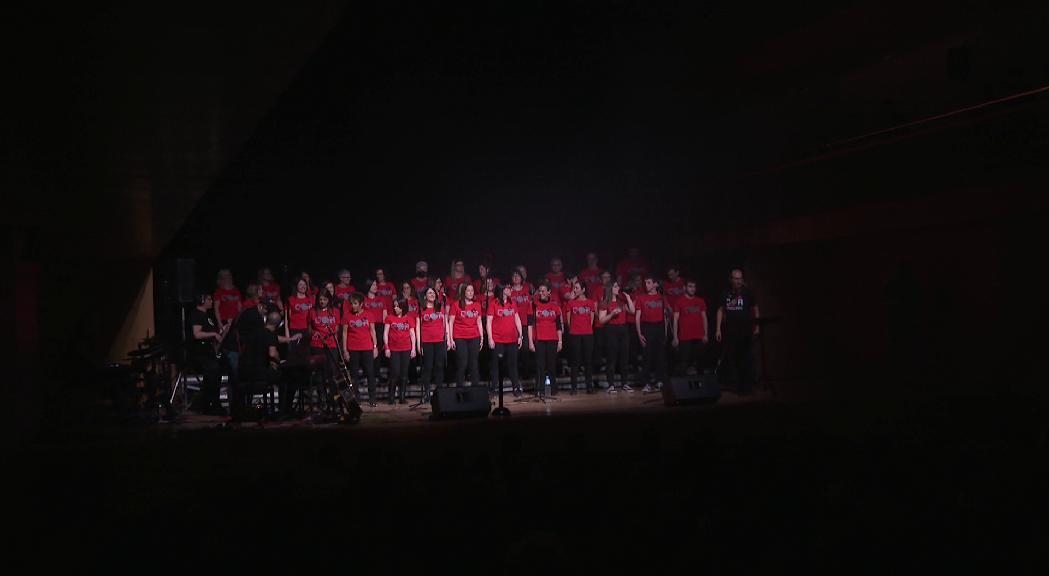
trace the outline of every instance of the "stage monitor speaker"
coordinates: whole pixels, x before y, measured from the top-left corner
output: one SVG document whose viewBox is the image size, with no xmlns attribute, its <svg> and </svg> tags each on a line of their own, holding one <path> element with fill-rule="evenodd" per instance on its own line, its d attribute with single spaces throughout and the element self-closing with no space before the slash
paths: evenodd
<svg viewBox="0 0 1049 576">
<path fill-rule="evenodd" d="M 476 417 L 487 417 L 491 408 L 487 386 L 478 386 L 476 387 L 450 388 L 438 388 L 433 395 L 431 401 L 432 410 L 431 419 L 442 419 Z"/>
<path fill-rule="evenodd" d="M 720 387 L 716 374 L 702 374 L 683 377 L 674 376 L 670 378 L 670 383 L 662 387 L 662 395 L 666 406 L 692 404 L 715 403 L 720 397 Z"/>
</svg>

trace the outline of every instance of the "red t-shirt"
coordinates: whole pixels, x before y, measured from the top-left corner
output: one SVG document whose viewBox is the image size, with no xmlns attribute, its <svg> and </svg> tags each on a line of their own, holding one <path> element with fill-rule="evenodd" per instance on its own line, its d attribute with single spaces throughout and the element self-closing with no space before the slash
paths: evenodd
<svg viewBox="0 0 1049 576">
<path fill-rule="evenodd" d="M 705 301 L 702 297 L 693 297 L 682 296 L 677 300 L 675 311 L 679 313 L 678 324 L 678 339 L 682 341 L 702 340 L 704 333 L 703 326 L 703 322 L 707 309 Z"/>
<path fill-rule="evenodd" d="M 309 328 L 308 314 L 310 310 L 313 306 L 314 300 L 308 296 L 303 297 L 291 296 L 288 302 L 288 314 L 289 328 L 293 330 L 305 330 Z"/>
<path fill-rule="evenodd" d="M 629 315 L 625 299 L 623 300 L 614 300 L 608 303 L 602 303 L 600 306 L 600 310 L 612 312 L 618 309 L 620 313 L 611 317 L 605 324 L 606 326 L 611 325 L 622 325 L 626 324 Z"/>
<path fill-rule="evenodd" d="M 459 292 L 458 292 L 460 285 L 472 283 L 471 277 L 467 274 L 460 278 L 456 279 L 449 276 L 445 277 L 444 285 L 446 292 L 450 300 L 457 300 L 459 296 Z"/>
<path fill-rule="evenodd" d="M 532 299 L 529 286 L 523 283 L 520 289 L 512 289 L 511 297 L 517 309 L 523 325 L 527 325 L 528 318 L 532 313 L 533 308 L 532 303 Z"/>
<path fill-rule="evenodd" d="M 587 294 L 589 294 L 591 298 L 596 299 L 603 298 L 603 293 L 599 294 L 596 290 L 602 289 L 601 276 L 604 271 L 600 268 L 594 269 L 585 268 L 578 273 L 577 277 L 587 285 Z"/>
<path fill-rule="evenodd" d="M 239 312 L 241 303 L 241 292 L 236 287 L 228 289 L 218 288 L 213 295 L 214 302 L 224 322 L 235 318 Z"/>
<path fill-rule="evenodd" d="M 347 326 L 347 334 L 345 340 L 346 349 L 350 351 L 369 351 L 373 349 L 372 332 L 372 324 L 369 319 L 367 313 L 363 312 L 356 314 L 352 313 L 347 302 L 347 307 L 344 309 L 341 322 L 343 326 Z"/>
<path fill-rule="evenodd" d="M 567 282 L 565 273 L 556 274 L 549 272 L 543 277 L 549 282 L 552 294 L 551 298 L 561 301 L 565 300 L 572 291 L 571 285 Z"/>
<path fill-rule="evenodd" d="M 385 323 L 389 328 L 388 342 L 389 350 L 393 352 L 409 351 L 412 349 L 411 332 L 415 327 L 414 317 L 407 315 L 398 317 L 391 314 L 387 316 Z"/>
<path fill-rule="evenodd" d="M 558 322 L 562 316 L 560 305 L 551 299 L 547 302 L 536 301 L 533 316 L 533 321 L 535 329 L 534 336 L 534 340 L 539 341 L 555 341 L 558 339 L 557 332 L 557 326 Z"/>
<path fill-rule="evenodd" d="M 665 318 L 664 311 L 666 304 L 662 294 L 649 295 L 648 293 L 639 295 L 633 297 L 636 310 L 641 313 L 641 322 L 663 322 Z"/>
<path fill-rule="evenodd" d="M 460 307 L 459 301 L 454 301 L 451 307 L 450 315 L 453 319 L 452 334 L 453 339 L 466 339 L 479 338 L 480 336 L 477 319 L 481 317 L 482 313 L 482 305 L 476 300 L 469 303 L 464 307 Z"/>
<path fill-rule="evenodd" d="M 639 258 L 635 260 L 626 260 L 619 262 L 616 268 L 616 274 L 621 283 L 627 282 L 634 274 L 641 275 L 643 279 L 647 273 L 648 269 L 647 265 L 644 260 Z"/>
<path fill-rule="evenodd" d="M 381 324 L 383 321 L 383 311 L 388 309 L 388 301 L 380 297 L 370 298 L 366 297 L 363 301 L 363 311 L 367 314 L 370 321 L 374 324 Z"/>
<path fill-rule="evenodd" d="M 509 344 L 517 342 L 518 334 L 516 323 L 516 319 L 518 314 L 517 309 L 512 300 L 508 300 L 505 304 L 500 304 L 498 300 L 494 298 L 491 299 L 487 308 L 487 316 L 492 318 L 492 334 L 495 343 Z"/>
<path fill-rule="evenodd" d="M 476 279 L 471 282 L 475 289 L 475 293 L 479 299 L 483 294 L 483 288 L 481 279 Z M 492 280 L 493 290 L 501 284 L 498 278 L 493 276 L 488 277 Z"/>
<path fill-rule="evenodd" d="M 596 314 L 597 303 L 593 300 L 583 298 L 568 301 L 567 309 L 570 315 L 569 326 L 569 333 L 575 335 L 585 335 L 593 333 L 593 318 L 591 315 Z"/>
<path fill-rule="evenodd" d="M 335 285 L 334 294 L 337 303 L 341 305 L 343 303 L 348 301 L 351 294 L 357 291 L 354 285 L 344 285 L 340 283 Z"/>
<path fill-rule="evenodd" d="M 685 284 L 683 279 L 679 278 L 676 282 L 670 282 L 669 280 L 665 280 L 663 286 L 663 292 L 669 306 L 673 307 L 678 299 L 684 295 L 685 289 Z"/>
<path fill-rule="evenodd" d="M 393 283 L 388 281 L 381 283 L 376 283 L 376 296 L 385 300 L 390 304 L 393 302 L 396 289 Z"/>
<path fill-rule="evenodd" d="M 248 310 L 257 306 L 259 302 L 255 299 L 246 299 L 241 302 L 241 311 Z"/>
<path fill-rule="evenodd" d="M 275 302 L 280 302 L 281 290 L 280 285 L 276 283 L 273 283 L 268 285 L 262 284 L 259 287 L 260 292 L 263 300 L 272 300 Z"/>
<path fill-rule="evenodd" d="M 419 301 L 415 298 L 408 298 L 407 301 L 407 306 L 406 315 L 414 317 L 418 314 L 419 306 Z"/>
<path fill-rule="evenodd" d="M 436 308 L 425 308 L 419 316 L 421 325 L 421 341 L 424 343 L 433 343 L 442 342 L 446 341 L 445 324 L 446 319 L 444 311 Z"/>
<path fill-rule="evenodd" d="M 564 272 L 559 273 L 548 272 L 544 275 L 544 279 L 550 284 L 551 291 L 558 294 L 566 282 L 566 276 Z"/>
<path fill-rule="evenodd" d="M 414 277 L 409 281 L 413 289 L 417 294 L 425 290 L 429 285 L 429 278 L 422 278 Z"/>
<path fill-rule="evenodd" d="M 340 316 L 338 311 L 330 307 L 328 309 L 322 310 L 314 308 L 309 312 L 310 327 L 312 331 L 311 336 L 311 347 L 318 348 L 323 348 L 328 347 L 335 348 L 337 344 L 336 334 L 340 323 Z"/>
</svg>

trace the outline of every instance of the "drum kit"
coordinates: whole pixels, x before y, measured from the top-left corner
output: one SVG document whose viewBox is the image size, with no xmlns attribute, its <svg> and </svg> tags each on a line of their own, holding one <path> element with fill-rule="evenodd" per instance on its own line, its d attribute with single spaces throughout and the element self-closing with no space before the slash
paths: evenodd
<svg viewBox="0 0 1049 576">
<path fill-rule="evenodd" d="M 147 335 L 127 356 L 130 361 L 126 364 L 112 364 L 106 367 L 106 377 L 112 384 L 113 405 L 117 417 L 128 421 L 149 423 L 177 418 L 178 412 L 175 407 L 176 393 L 178 389 L 178 379 L 171 378 L 175 371 L 172 349 L 156 338 Z M 182 385 L 181 405 L 185 406 L 185 389 Z"/>
</svg>

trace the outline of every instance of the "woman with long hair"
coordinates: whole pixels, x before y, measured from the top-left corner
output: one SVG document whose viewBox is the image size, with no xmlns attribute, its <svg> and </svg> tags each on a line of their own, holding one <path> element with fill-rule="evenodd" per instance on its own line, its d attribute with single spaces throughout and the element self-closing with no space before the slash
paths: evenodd
<svg viewBox="0 0 1049 576">
<path fill-rule="evenodd" d="M 448 327 L 448 342 L 449 350 L 455 350 L 457 363 L 457 374 L 456 381 L 458 387 L 463 387 L 465 383 L 465 375 L 468 367 L 471 375 L 471 385 L 475 387 L 480 385 L 479 354 L 483 342 L 482 319 L 482 305 L 476 300 L 474 288 L 470 283 L 463 283 L 460 288 L 460 295 L 458 300 L 454 301 L 449 312 Z"/>
<path fill-rule="evenodd" d="M 401 290 L 400 297 L 404 299 L 407 307 L 405 311 L 407 315 L 418 315 L 419 309 L 419 302 L 417 298 L 417 294 L 411 282 L 406 281 L 401 283 Z"/>
<path fill-rule="evenodd" d="M 381 366 L 385 357 L 383 332 L 386 318 L 389 312 L 389 306 L 387 300 L 379 295 L 378 288 L 378 282 L 374 280 L 369 280 L 365 282 L 368 287 L 367 293 L 363 299 L 363 306 L 364 310 L 367 315 L 375 333 L 375 339 L 379 346 L 379 353 L 376 363 L 376 373 L 381 373 Z"/>
<path fill-rule="evenodd" d="M 562 318 L 560 305 L 552 299 L 550 285 L 545 282 L 539 286 L 533 312 L 529 321 L 529 349 L 535 354 L 536 362 L 536 396 L 542 396 L 544 388 L 544 378 L 548 378 L 551 386 L 550 394 L 555 397 L 557 393 L 556 370 L 556 354 L 562 350 Z"/>
<path fill-rule="evenodd" d="M 344 343 L 343 358 L 349 362 L 352 375 L 356 379 L 359 371 L 362 367 L 367 375 L 369 395 L 369 405 L 376 406 L 376 394 L 375 361 L 378 357 L 378 342 L 368 314 L 364 308 L 364 297 L 359 293 L 353 293 L 344 307 L 341 321 L 342 325 L 342 338 Z"/>
<path fill-rule="evenodd" d="M 531 287 L 526 281 L 526 272 L 523 266 L 514 267 L 510 277 L 511 297 L 517 309 L 519 317 L 523 327 L 527 327 L 533 310 L 533 292 Z M 528 379 L 534 374 L 534 354 L 525 346 L 521 351 L 521 378 Z"/>
<path fill-rule="evenodd" d="M 507 369 L 512 385 L 513 393 L 516 397 L 522 394 L 518 374 L 518 352 L 522 346 L 523 340 L 522 324 L 512 297 L 512 288 L 508 286 L 496 286 L 495 295 L 489 303 L 487 309 L 487 334 L 492 356 L 490 360 L 491 370 L 491 388 L 502 387 L 499 369 L 500 360 L 505 359 Z"/>
<path fill-rule="evenodd" d="M 576 391 L 576 380 L 581 360 L 585 379 L 586 390 L 588 394 L 594 392 L 594 388 L 592 368 L 593 364 L 593 328 L 597 307 L 596 302 L 588 297 L 585 283 L 576 279 L 572 281 L 572 298 L 565 302 L 565 306 L 569 335 L 571 356 L 570 363 L 570 394 L 574 395 Z"/>
<path fill-rule="evenodd" d="M 289 297 L 286 311 L 285 336 L 290 337 L 296 334 L 302 334 L 302 338 L 309 336 L 309 312 L 314 304 L 314 298 L 309 295 L 309 282 L 305 279 L 300 278 L 295 284 L 293 296 Z"/>
<path fill-rule="evenodd" d="M 431 381 L 435 381 L 437 387 L 444 387 L 444 372 L 447 361 L 448 345 L 445 308 L 435 287 L 430 286 L 423 293 L 423 301 L 420 305 L 420 311 L 417 321 L 418 347 L 419 353 L 422 357 L 422 372 L 420 380 L 423 389 L 424 401 L 429 399 Z"/>
<path fill-rule="evenodd" d="M 232 274 L 229 269 L 220 269 L 217 274 L 215 291 L 213 295 L 215 317 L 218 325 L 221 326 L 234 320 L 240 312 L 242 299 L 241 292 L 234 284 Z"/>
<path fill-rule="evenodd" d="M 617 366 L 621 372 L 621 390 L 626 391 L 633 390 L 627 382 L 629 349 L 629 339 L 628 318 L 632 318 L 634 313 L 634 305 L 630 295 L 621 291 L 619 281 L 612 281 L 610 285 L 605 286 L 603 299 L 599 308 L 598 322 L 604 325 L 606 341 L 606 353 L 607 357 L 606 372 L 609 387 L 607 392 L 612 393 L 616 391 L 614 379 Z"/>
<path fill-rule="evenodd" d="M 337 335 L 340 323 L 340 313 L 333 305 L 333 297 L 327 290 L 322 290 L 316 295 L 314 307 L 309 310 L 310 342 L 310 351 L 312 356 L 317 356 L 323 359 L 322 364 L 326 390 L 333 392 L 336 367 L 333 363 L 334 355 L 339 355 Z"/>
<path fill-rule="evenodd" d="M 388 394 L 389 403 L 394 405 L 394 394 L 397 386 L 400 386 L 399 400 L 401 404 L 406 403 L 406 394 L 407 376 L 410 360 L 415 357 L 417 343 L 414 316 L 407 313 L 407 302 L 402 296 L 393 300 L 392 313 L 385 318 L 384 333 L 384 342 L 385 354 L 390 362 L 390 372 Z"/>
<path fill-rule="evenodd" d="M 443 308 L 447 310 L 449 299 L 444 281 L 440 277 L 436 277 L 433 281 L 432 285 L 437 294 L 437 301 L 441 306 Z"/>
<path fill-rule="evenodd" d="M 445 278 L 444 283 L 446 288 L 449 301 L 459 299 L 460 289 L 463 284 L 471 284 L 472 280 L 470 276 L 465 273 L 465 268 L 463 260 L 458 258 L 452 261 L 449 275 Z"/>
</svg>

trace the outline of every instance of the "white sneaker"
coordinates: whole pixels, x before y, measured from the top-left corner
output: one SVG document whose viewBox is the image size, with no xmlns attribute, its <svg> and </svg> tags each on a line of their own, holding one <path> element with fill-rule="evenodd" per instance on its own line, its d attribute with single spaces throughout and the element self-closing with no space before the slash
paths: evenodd
<svg viewBox="0 0 1049 576">
<path fill-rule="evenodd" d="M 628 384 L 624 384 L 621 386 L 621 390 L 627 392 L 632 392 L 633 388 Z"/>
<path fill-rule="evenodd" d="M 607 393 L 610 394 L 617 392 L 615 387 L 610 385 L 607 390 Z"/>
<path fill-rule="evenodd" d="M 655 392 L 651 385 L 647 384 L 646 384 L 641 391 L 644 394 Z"/>
</svg>

